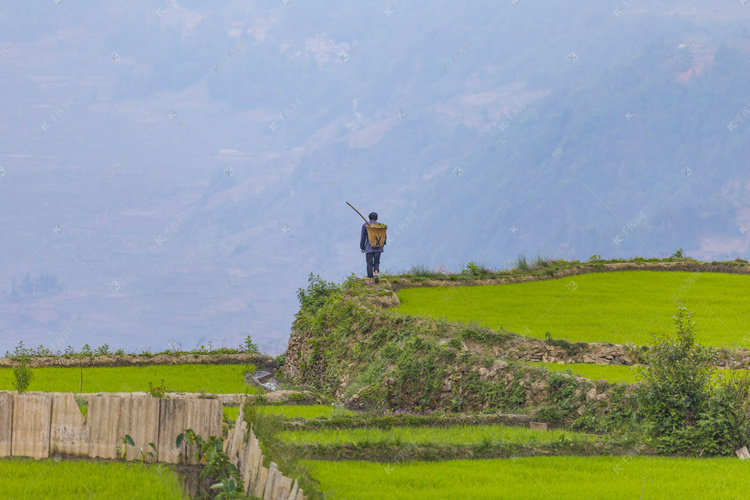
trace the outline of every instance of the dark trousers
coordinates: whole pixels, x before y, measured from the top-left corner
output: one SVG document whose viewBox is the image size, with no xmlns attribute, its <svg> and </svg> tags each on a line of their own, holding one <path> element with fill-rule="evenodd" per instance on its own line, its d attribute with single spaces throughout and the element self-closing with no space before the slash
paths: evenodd
<svg viewBox="0 0 750 500">
<path fill-rule="evenodd" d="M 371 279 L 374 275 L 374 271 L 380 272 L 379 271 L 380 258 L 382 252 L 370 252 L 366 254 L 367 270 L 367 276 Z"/>
</svg>

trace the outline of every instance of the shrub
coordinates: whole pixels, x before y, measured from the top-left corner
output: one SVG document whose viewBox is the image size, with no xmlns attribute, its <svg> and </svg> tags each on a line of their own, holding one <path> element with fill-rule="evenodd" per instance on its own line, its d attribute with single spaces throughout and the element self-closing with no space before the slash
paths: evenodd
<svg viewBox="0 0 750 500">
<path fill-rule="evenodd" d="M 469 261 L 464 267 L 461 272 L 462 274 L 467 275 L 474 277 L 485 276 L 493 273 L 492 271 L 486 267 L 483 263 L 478 263 L 473 261 Z"/>
<path fill-rule="evenodd" d="M 302 310 L 311 314 L 315 313 L 323 306 L 330 295 L 339 290 L 339 288 L 335 283 L 322 280 L 319 276 L 310 273 L 308 280 L 309 284 L 307 289 L 298 288 L 297 296 Z"/>
<path fill-rule="evenodd" d="M 647 364 L 638 372 L 643 381 L 638 385 L 637 394 L 641 408 L 650 424 L 650 433 L 655 437 L 672 434 L 677 431 L 693 425 L 700 414 L 706 410 L 710 398 L 711 380 L 715 372 L 713 364 L 714 353 L 712 349 L 695 344 L 695 332 L 691 314 L 680 304 L 677 314 L 673 317 L 676 329 L 676 337 L 664 335 L 655 339 L 653 347 L 642 355 Z"/>
<path fill-rule="evenodd" d="M 26 391 L 32 380 L 33 376 L 32 369 L 28 367 L 29 357 L 27 356 L 22 356 L 19 361 L 19 364 L 13 368 L 13 372 L 15 380 L 14 383 L 14 388 L 19 394 Z"/>
</svg>

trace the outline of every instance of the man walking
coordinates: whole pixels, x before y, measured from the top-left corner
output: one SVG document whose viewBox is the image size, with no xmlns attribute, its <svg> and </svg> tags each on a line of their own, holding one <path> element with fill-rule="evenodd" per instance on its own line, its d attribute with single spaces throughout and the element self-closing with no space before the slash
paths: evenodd
<svg viewBox="0 0 750 500">
<path fill-rule="evenodd" d="M 376 247 L 372 247 L 368 237 L 367 228 L 368 222 L 362 225 L 360 244 L 361 252 L 366 254 L 367 274 L 368 278 L 374 278 L 375 283 L 379 282 L 378 274 L 381 254 L 384 250 L 384 245 L 386 244 L 386 240 L 384 237 L 383 246 Z M 378 214 L 374 212 L 369 214 L 369 224 L 377 224 Z"/>
</svg>

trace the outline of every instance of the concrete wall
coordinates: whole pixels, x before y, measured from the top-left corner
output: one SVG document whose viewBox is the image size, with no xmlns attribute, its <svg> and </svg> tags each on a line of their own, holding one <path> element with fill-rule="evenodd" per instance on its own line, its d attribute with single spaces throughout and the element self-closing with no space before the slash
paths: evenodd
<svg viewBox="0 0 750 500">
<path fill-rule="evenodd" d="M 87 456 L 89 452 L 90 429 L 85 420 L 73 395 L 69 393 L 59 393 L 53 395 L 50 443 L 50 455 L 64 455 Z"/>
<path fill-rule="evenodd" d="M 52 408 L 52 394 L 13 394 L 13 408 L 11 450 L 12 456 L 18 457 L 45 458 L 49 457 Z"/>
<path fill-rule="evenodd" d="M 179 463 L 184 456 L 191 463 L 195 463 L 194 452 L 183 445 L 179 451 L 175 446 L 176 436 L 190 427 L 204 439 L 222 434 L 222 406 L 220 401 L 208 399 L 189 399 L 171 400 L 142 397 L 104 395 L 89 398 L 88 419 L 85 421 L 72 393 L 35 393 L 17 394 L 0 391 L 0 456 L 23 456 L 35 458 L 47 458 L 51 456 L 84 456 L 111 459 L 117 458 L 117 445 L 124 452 L 122 437 L 129 433 L 136 445 L 127 447 L 127 460 L 140 460 L 140 447 L 149 461 Z M 158 451 L 152 449 L 148 443 L 154 443 Z M 150 451 L 154 454 L 153 458 L 147 456 Z"/>
<path fill-rule="evenodd" d="M 179 434 L 186 430 L 187 418 L 185 411 L 185 400 L 160 399 L 158 461 L 166 463 L 179 463 L 185 454 L 183 444 L 183 449 L 178 451 L 175 447 L 176 439 Z"/>
<path fill-rule="evenodd" d="M 13 398 L 11 393 L 0 393 L 0 457 L 7 457 L 11 456 L 11 452 L 12 422 L 13 414 L 12 410 L 13 406 Z"/>
<path fill-rule="evenodd" d="M 236 426 L 230 431 L 227 439 L 224 443 L 224 450 L 228 455 L 230 460 L 239 468 L 245 491 L 265 500 L 306 500 L 304 493 L 299 487 L 298 482 L 284 476 L 275 463 L 271 462 L 268 468 L 263 466 L 264 459 L 259 442 L 252 429 L 248 429 L 244 416 L 241 406 Z"/>
</svg>

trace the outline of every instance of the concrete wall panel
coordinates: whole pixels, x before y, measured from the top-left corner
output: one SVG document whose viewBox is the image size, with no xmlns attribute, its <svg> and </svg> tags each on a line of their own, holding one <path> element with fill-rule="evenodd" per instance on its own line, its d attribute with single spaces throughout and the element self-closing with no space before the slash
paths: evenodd
<svg viewBox="0 0 750 500">
<path fill-rule="evenodd" d="M 201 436 L 204 440 L 208 440 L 212 436 L 222 437 L 222 428 L 223 408 L 220 400 L 208 399 L 190 399 L 185 401 L 186 405 L 183 411 L 185 414 L 185 422 L 186 428 L 192 429 L 196 434 Z M 188 463 L 195 464 L 195 446 L 191 446 L 186 449 Z M 243 436 L 238 436 L 241 441 Z"/>
<path fill-rule="evenodd" d="M 154 443 L 158 448 L 159 434 L 159 399 L 151 397 L 133 397 L 122 399 L 120 411 L 119 428 L 119 435 L 124 437 L 127 433 L 132 437 L 135 443 L 135 447 L 128 447 L 127 460 L 140 460 L 141 456 L 140 451 L 141 447 L 147 458 L 149 451 L 154 453 L 154 458 L 148 458 L 147 461 L 155 461 L 158 453 L 150 447 L 148 443 Z"/>
<path fill-rule="evenodd" d="M 12 393 L 0 393 L 0 457 L 11 457 L 12 420 L 13 418 L 13 397 Z"/>
<path fill-rule="evenodd" d="M 123 398 L 108 396 L 90 398 L 88 410 L 88 424 L 90 428 L 90 436 L 89 457 L 94 458 L 101 458 L 112 459 L 117 458 L 116 446 L 123 447 L 119 424 Z"/>
<path fill-rule="evenodd" d="M 159 404 L 160 411 L 159 424 L 158 462 L 166 463 L 179 463 L 181 456 L 184 452 L 186 446 L 182 445 L 181 450 L 177 450 L 175 446 L 177 436 L 187 429 L 186 400 L 160 399 Z M 195 462 L 191 455 L 191 463 Z"/>
<path fill-rule="evenodd" d="M 49 457 L 52 404 L 52 396 L 48 394 L 13 394 L 13 414 L 11 455 L 17 457 L 24 456 L 38 459 Z"/>
<path fill-rule="evenodd" d="M 87 457 L 89 453 L 90 428 L 85 420 L 72 393 L 55 393 L 53 397 L 50 445 L 50 454 L 56 454 Z"/>
</svg>

